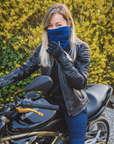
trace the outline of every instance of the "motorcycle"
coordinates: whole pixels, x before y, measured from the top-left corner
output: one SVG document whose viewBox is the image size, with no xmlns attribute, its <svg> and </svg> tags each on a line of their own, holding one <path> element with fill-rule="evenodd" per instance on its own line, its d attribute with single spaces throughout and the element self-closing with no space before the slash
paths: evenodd
<svg viewBox="0 0 114 144">
<path fill-rule="evenodd" d="M 14 102 L 11 104 L 7 104 L 3 106 L 0 106 L 0 144 L 68 144 L 69 142 L 67 130 L 67 128 L 64 117 L 60 117 L 56 116 L 60 113 L 59 107 L 53 99 L 48 96 L 43 95 L 40 93 L 35 92 L 38 91 L 43 91 L 43 93 L 46 93 L 51 87 L 53 83 L 51 78 L 48 76 L 43 76 L 43 75 L 37 78 L 20 92 L 17 93 L 14 97 Z M 108 143 L 110 130 L 109 123 L 102 113 L 105 109 L 108 103 L 113 90 L 111 86 L 102 84 L 88 84 L 87 87 L 86 92 L 90 101 L 90 102 L 87 107 L 88 113 L 88 122 L 87 126 L 85 144 L 94 144 L 99 143 L 106 144 Z M 26 92 L 23 96 L 19 98 L 18 95 L 24 92 Z"/>
</svg>

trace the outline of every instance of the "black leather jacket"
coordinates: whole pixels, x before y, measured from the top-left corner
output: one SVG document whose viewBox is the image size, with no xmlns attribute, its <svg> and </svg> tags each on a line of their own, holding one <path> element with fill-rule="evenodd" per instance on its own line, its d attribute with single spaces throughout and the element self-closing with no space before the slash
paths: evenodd
<svg viewBox="0 0 114 144">
<path fill-rule="evenodd" d="M 64 98 L 68 113 L 69 116 L 75 116 L 83 111 L 86 107 L 89 102 L 87 95 L 84 89 L 85 89 L 87 82 L 88 73 L 89 69 L 90 59 L 90 55 L 88 45 L 82 41 L 78 40 L 76 46 L 76 60 L 74 61 L 71 60 L 70 54 L 68 54 L 70 47 L 67 47 L 66 52 L 61 55 L 58 59 L 58 72 L 60 84 L 62 92 Z M 33 54 L 27 62 L 20 67 L 19 67 L 7 75 L 1 78 L 0 79 L 0 86 L 1 88 L 6 85 L 22 80 L 28 77 L 35 71 L 39 68 L 40 68 L 39 61 L 39 54 L 41 47 L 41 45 L 40 45 Z M 41 67 L 43 76 L 44 75 L 46 75 L 50 76 L 52 68 L 52 66 L 50 67 Z"/>
</svg>

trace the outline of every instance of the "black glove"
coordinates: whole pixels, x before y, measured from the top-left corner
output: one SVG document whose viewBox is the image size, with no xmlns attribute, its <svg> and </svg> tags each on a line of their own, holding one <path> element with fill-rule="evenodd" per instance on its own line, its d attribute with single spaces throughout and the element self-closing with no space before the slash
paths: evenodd
<svg viewBox="0 0 114 144">
<path fill-rule="evenodd" d="M 48 47 L 50 47 L 46 50 L 52 57 L 53 55 L 53 59 L 54 58 L 57 60 L 64 52 L 64 51 L 60 45 L 56 42 L 51 41 L 48 43 Z"/>
</svg>

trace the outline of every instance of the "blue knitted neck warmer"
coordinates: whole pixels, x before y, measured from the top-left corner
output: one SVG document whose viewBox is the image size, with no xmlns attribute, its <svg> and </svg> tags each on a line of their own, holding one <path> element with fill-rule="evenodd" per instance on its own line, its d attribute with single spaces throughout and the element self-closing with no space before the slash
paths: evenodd
<svg viewBox="0 0 114 144">
<path fill-rule="evenodd" d="M 63 50 L 69 45 L 71 33 L 71 28 L 68 26 L 64 26 L 56 29 L 47 29 L 48 39 L 50 41 L 52 41 L 60 43 L 60 44 L 63 49 Z"/>
</svg>

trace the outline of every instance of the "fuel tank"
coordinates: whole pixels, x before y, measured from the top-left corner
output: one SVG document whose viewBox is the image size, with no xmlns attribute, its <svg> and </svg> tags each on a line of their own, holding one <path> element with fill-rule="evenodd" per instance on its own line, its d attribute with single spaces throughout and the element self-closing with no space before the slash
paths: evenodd
<svg viewBox="0 0 114 144">
<path fill-rule="evenodd" d="M 16 133 L 15 132 L 19 133 L 22 132 L 20 133 L 25 132 L 31 132 L 31 131 L 39 128 L 44 126 L 50 122 L 54 117 L 56 113 L 56 110 L 50 110 L 39 108 L 31 108 L 33 109 L 44 114 L 44 116 L 42 117 L 39 115 L 35 113 L 31 112 L 19 113 L 15 113 L 11 118 L 10 122 L 8 124 L 8 128 L 9 132 L 14 133 L 12 132 Z M 40 103 L 38 104 L 43 104 L 45 105 L 50 104 L 46 99 L 42 98 L 39 99 L 34 102 Z"/>
</svg>

